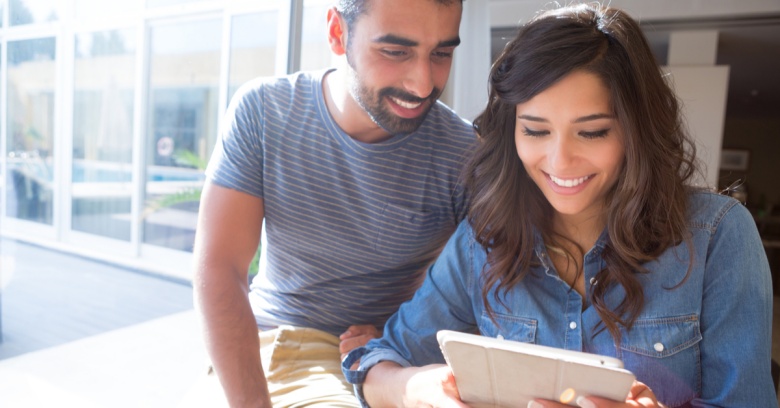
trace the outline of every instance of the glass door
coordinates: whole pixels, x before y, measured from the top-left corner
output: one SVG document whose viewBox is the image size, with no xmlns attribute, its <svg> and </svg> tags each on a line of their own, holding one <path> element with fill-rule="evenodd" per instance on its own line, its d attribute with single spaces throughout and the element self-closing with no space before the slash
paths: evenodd
<svg viewBox="0 0 780 408">
<path fill-rule="evenodd" d="M 54 121 L 56 73 L 55 60 L 56 42 L 54 37 L 7 42 L 8 59 L 7 68 L 6 179 L 6 216 L 47 225 L 53 225 L 54 177 Z"/>
<path fill-rule="evenodd" d="M 216 140 L 220 75 L 222 18 L 153 25 L 150 34 L 151 52 L 150 59 L 145 162 L 145 194 L 142 215 L 143 243 L 181 251 L 192 252 L 200 194 L 204 179 L 205 165 Z"/>
<path fill-rule="evenodd" d="M 129 242 L 131 238 L 132 173 L 132 157 L 134 128 L 135 62 L 135 29 L 83 33 L 76 36 L 74 71 L 72 173 L 71 194 L 71 226 L 73 230 Z"/>
</svg>

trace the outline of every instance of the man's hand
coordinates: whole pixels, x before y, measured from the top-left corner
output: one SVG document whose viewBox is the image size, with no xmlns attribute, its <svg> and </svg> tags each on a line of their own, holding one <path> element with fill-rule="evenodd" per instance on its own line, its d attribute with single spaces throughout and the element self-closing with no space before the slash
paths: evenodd
<svg viewBox="0 0 780 408">
<path fill-rule="evenodd" d="M 346 331 L 339 336 L 340 342 L 339 350 L 340 350 L 342 361 L 348 352 L 358 347 L 363 346 L 370 340 L 381 336 L 381 332 L 371 325 L 354 325 L 349 327 Z"/>
</svg>

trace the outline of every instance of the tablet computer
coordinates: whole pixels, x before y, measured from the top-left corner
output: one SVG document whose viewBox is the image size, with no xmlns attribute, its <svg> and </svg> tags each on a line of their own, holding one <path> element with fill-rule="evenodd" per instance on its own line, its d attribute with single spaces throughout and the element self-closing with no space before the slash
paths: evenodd
<svg viewBox="0 0 780 408">
<path fill-rule="evenodd" d="M 636 376 L 625 369 L 619 359 L 582 352 L 567 350 L 452 331 L 442 330 L 437 333 L 437 338 L 446 361 L 453 372 L 462 401 L 475 408 L 490 407 L 524 407 L 534 398 L 548 399 L 574 406 L 578 396 L 597 396 L 624 402 Z"/>
</svg>

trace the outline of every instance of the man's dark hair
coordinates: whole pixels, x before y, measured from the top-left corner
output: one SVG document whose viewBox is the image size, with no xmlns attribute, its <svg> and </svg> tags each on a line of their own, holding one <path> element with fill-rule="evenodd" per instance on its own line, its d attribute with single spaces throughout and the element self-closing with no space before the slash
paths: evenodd
<svg viewBox="0 0 780 408">
<path fill-rule="evenodd" d="M 346 23 L 348 29 L 352 29 L 354 23 L 358 17 L 366 13 L 369 7 L 369 3 L 377 0 L 339 0 L 337 8 L 342 17 Z M 461 3 L 465 0 L 429 0 L 445 5 L 449 5 L 457 2 Z"/>
</svg>

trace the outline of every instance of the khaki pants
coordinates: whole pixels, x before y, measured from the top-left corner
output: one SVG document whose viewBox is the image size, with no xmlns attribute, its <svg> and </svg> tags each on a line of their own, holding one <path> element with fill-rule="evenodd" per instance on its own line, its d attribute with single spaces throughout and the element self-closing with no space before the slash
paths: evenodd
<svg viewBox="0 0 780 408">
<path fill-rule="evenodd" d="M 360 407 L 354 396 L 352 386 L 344 379 L 340 366 L 339 338 L 316 329 L 281 326 L 278 329 L 259 332 L 261 361 L 267 381 L 273 407 Z M 217 377 L 210 368 L 209 374 L 203 376 L 179 405 L 181 407 L 228 407 L 227 402 Z"/>
</svg>

